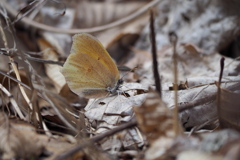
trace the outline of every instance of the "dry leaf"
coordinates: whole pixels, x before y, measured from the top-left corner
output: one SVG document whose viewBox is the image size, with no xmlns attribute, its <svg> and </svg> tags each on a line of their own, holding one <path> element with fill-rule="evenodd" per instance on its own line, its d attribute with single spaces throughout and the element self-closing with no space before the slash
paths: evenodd
<svg viewBox="0 0 240 160">
<path fill-rule="evenodd" d="M 186 152 L 182 152 L 178 155 L 176 160 L 194 160 L 192 159 L 197 160 L 224 160 L 224 158 L 222 156 L 214 155 L 211 154 L 198 151 L 184 151 Z"/>
<path fill-rule="evenodd" d="M 221 130 L 210 133 L 205 133 L 198 135 L 201 139 L 201 143 L 199 143 L 199 149 L 204 152 L 212 153 L 220 151 L 222 147 L 223 147 L 229 143 L 227 142 L 230 142 L 239 139 L 240 135 L 239 132 L 236 131 L 231 129 L 223 129 L 225 130 Z"/>
<path fill-rule="evenodd" d="M 117 2 L 112 1 L 98 2 L 81 1 L 81 2 L 74 5 L 76 8 L 77 13 L 77 17 L 76 18 L 78 22 L 85 22 L 83 23 L 78 23 L 76 24 L 78 28 L 90 28 L 92 27 L 104 25 L 122 18 L 127 16 L 147 3 L 145 2 L 135 2 L 131 1 Z"/>
<path fill-rule="evenodd" d="M 177 48 L 178 58 L 178 76 L 179 81 L 184 81 L 188 78 L 197 77 L 218 77 L 220 68 L 219 66 L 219 62 L 222 56 L 218 54 L 214 54 L 208 55 L 200 54 L 196 55 L 186 51 L 183 46 L 178 46 Z M 168 47 L 170 48 L 165 48 L 159 51 L 158 60 L 158 64 L 159 64 L 158 68 L 160 73 L 162 77 L 161 78 L 162 83 L 172 83 L 173 81 L 173 57 L 172 59 L 173 52 L 172 47 Z M 152 72 L 152 62 L 150 61 L 144 63 L 142 68 L 136 70 L 136 73 L 140 75 L 141 77 L 141 84 L 152 86 L 154 84 L 153 80 L 154 80 Z M 234 61 L 230 58 L 225 57 L 225 62 L 226 66 L 224 69 L 224 77 L 232 75 L 234 72 L 234 75 L 238 75 L 239 73 L 238 67 L 240 62 Z"/>
<path fill-rule="evenodd" d="M 240 139 L 233 139 L 235 140 L 231 140 L 227 142 L 227 144 L 222 147 L 218 153 L 224 156 L 224 160 L 229 160 L 227 159 L 235 160 L 239 160 L 240 158 Z"/>
<path fill-rule="evenodd" d="M 60 16 L 56 13 L 59 13 L 58 9 L 60 8 L 61 9 L 62 8 L 56 5 L 57 3 L 52 2 L 52 4 L 49 3 L 47 4 L 40 10 L 42 23 L 47 24 L 51 26 L 55 26 L 56 28 L 60 28 L 71 29 L 73 25 L 76 11 L 73 9 L 69 7 L 68 7 L 66 12 L 65 12 L 64 16 Z M 70 53 L 71 41 L 71 36 L 67 34 L 57 33 L 55 33 L 43 31 L 41 33 L 44 38 L 53 48 L 57 50 L 57 51 L 60 55 L 65 56 L 69 54 Z"/>
<path fill-rule="evenodd" d="M 158 159 L 166 154 L 168 149 L 170 148 L 176 136 L 173 126 L 173 112 L 167 108 L 166 104 L 160 99 L 159 95 L 155 92 L 149 92 L 146 100 L 141 107 L 135 107 L 134 110 L 136 114 L 137 121 L 141 130 L 147 137 L 150 143 L 150 147 L 147 150 L 145 155 L 145 159 Z"/>
<path fill-rule="evenodd" d="M 128 149 L 134 148 L 137 149 L 137 147 L 142 147 L 144 143 L 144 140 L 141 134 L 137 128 L 132 129 L 126 130 L 125 130 L 113 136 L 106 139 L 101 142 L 101 145 L 104 150 L 110 150 L 110 153 L 114 154 L 118 154 L 117 151 L 120 151 L 122 147 L 123 148 Z M 98 133 L 102 133 L 110 129 L 114 128 L 114 126 L 107 125 L 106 123 L 100 123 L 102 124 L 98 127 L 103 127 L 95 131 Z M 108 128 L 109 127 L 111 128 Z"/>
<path fill-rule="evenodd" d="M 122 123 L 123 122 L 127 122 L 132 119 L 134 115 L 132 107 L 141 105 L 145 99 L 146 95 L 144 94 L 138 94 L 137 90 L 146 90 L 140 84 L 136 83 L 126 83 L 121 88 L 125 95 L 128 95 L 128 97 L 121 95 L 112 96 L 104 98 L 98 99 L 91 99 L 88 104 L 85 108 L 85 115 L 89 120 L 90 122 L 97 121 L 97 125 L 95 128 L 94 133 L 102 133 Z M 109 138 L 102 142 L 102 146 L 105 150 L 116 148 L 114 149 L 119 149 L 123 146 L 125 148 L 134 145 L 142 145 L 143 141 L 142 137 L 137 128 L 126 131 L 122 131 L 124 132 L 119 133 L 117 137 Z M 116 138 L 120 136 L 122 138 Z"/>
<path fill-rule="evenodd" d="M 35 158 L 37 157 L 43 152 L 44 146 L 34 128 L 28 124 L 24 123 L 26 122 L 21 122 L 18 120 L 15 122 L 9 120 L 5 114 L 1 112 L 0 115 L 0 138 L 1 136 L 0 143 L 0 152 L 2 152 L 2 159 L 12 159 L 17 158 L 26 159 Z"/>
<path fill-rule="evenodd" d="M 172 5 L 172 1 L 166 1 L 159 3 L 158 7 L 158 11 L 156 17 L 156 28 L 157 44 L 160 49 L 165 46 L 170 44 L 168 37 L 169 32 L 176 31 L 178 36 L 178 43 L 190 43 L 195 45 L 202 49 L 205 53 L 210 54 L 220 50 L 224 48 L 229 44 L 235 39 L 237 39 L 239 31 L 238 25 L 239 21 L 239 1 L 232 1 L 228 3 L 224 1 L 212 0 L 214 1 L 207 0 L 203 2 L 197 1 L 186 1 L 176 0 L 176 5 Z M 150 42 L 148 37 L 149 31 L 147 27 L 142 33 L 141 37 L 143 37 L 138 43 L 138 48 L 150 50 Z"/>
<path fill-rule="evenodd" d="M 239 120 L 240 114 L 239 110 L 240 106 L 240 97 L 239 90 L 234 92 L 223 88 L 221 88 L 220 93 L 219 109 L 218 114 L 219 112 L 219 117 L 220 127 L 225 128 L 232 128 L 236 130 L 240 131 L 240 118 Z"/>
<path fill-rule="evenodd" d="M 191 81 L 191 85 L 192 84 L 196 84 L 197 86 L 184 90 L 182 90 L 178 91 L 178 105 L 180 112 L 179 116 L 184 128 L 187 129 L 191 129 L 192 127 L 196 127 L 202 125 L 206 127 L 207 128 L 212 128 L 216 127 L 216 124 L 212 123 L 217 119 L 216 96 L 217 98 L 217 86 L 213 83 L 207 84 L 203 84 L 199 85 L 198 81 L 195 82 Z M 223 82 L 222 87 L 227 88 L 231 90 L 240 90 L 239 86 L 240 84 L 236 81 L 239 81 L 239 77 L 225 77 L 224 79 L 223 77 L 224 84 Z M 164 91 L 163 94 L 163 99 L 167 104 L 170 108 L 174 106 L 173 96 L 172 91 Z M 213 80 L 211 80 L 207 82 L 213 82 Z M 209 122 L 208 124 L 203 125 L 203 124 Z M 190 107 L 185 107 L 185 106 L 189 106 Z"/>
<path fill-rule="evenodd" d="M 134 109 L 139 126 L 142 132 L 146 135 L 148 140 L 152 143 L 161 136 L 167 138 L 167 137 L 171 137 L 172 138 L 176 136 L 173 129 L 173 113 L 160 98 L 159 95 L 155 92 L 149 92 L 146 101 L 143 103 L 141 107 L 135 107 Z"/>
<path fill-rule="evenodd" d="M 108 125 L 109 124 L 115 125 L 122 121 L 126 121 L 130 120 L 133 115 L 132 107 L 141 105 L 145 99 L 145 94 L 136 95 L 131 95 L 131 91 L 132 92 L 137 89 L 143 89 L 145 88 L 141 88 L 139 84 L 137 83 L 129 83 L 123 85 L 122 89 L 124 92 L 129 91 L 124 94 L 130 94 L 131 96 L 130 97 L 126 97 L 122 95 L 112 96 L 105 98 L 95 100 L 95 99 L 90 100 L 88 104 L 85 108 L 86 112 L 85 111 L 85 116 L 91 120 L 105 121 Z"/>
<path fill-rule="evenodd" d="M 58 94 L 62 88 L 66 83 L 65 79 L 60 71 L 62 67 L 59 66 L 55 64 L 47 64 L 46 62 L 45 66 L 46 68 L 46 72 L 49 78 L 52 80 L 56 90 Z M 47 60 L 58 61 L 58 59 L 59 55 L 54 51 L 51 49 L 52 47 L 49 43 L 42 39 L 39 39 L 38 42 L 40 49 L 45 52 L 43 52 L 43 59 Z"/>
<path fill-rule="evenodd" d="M 141 105 L 141 104 L 145 98 L 144 94 L 140 95 L 138 95 L 131 97 L 126 97 L 121 95 L 110 97 L 104 98 L 106 99 L 93 100 L 89 102 L 85 109 L 86 110 L 85 115 L 88 118 L 92 121 L 93 120 L 104 121 L 108 124 L 114 125 L 118 124 L 122 121 L 129 121 L 133 115 L 132 107 L 135 106 Z"/>
</svg>

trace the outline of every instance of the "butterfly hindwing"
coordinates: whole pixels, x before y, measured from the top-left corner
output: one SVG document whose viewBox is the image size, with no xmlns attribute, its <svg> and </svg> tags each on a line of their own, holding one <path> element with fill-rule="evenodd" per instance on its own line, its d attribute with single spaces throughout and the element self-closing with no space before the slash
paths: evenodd
<svg viewBox="0 0 240 160">
<path fill-rule="evenodd" d="M 63 75 L 64 75 L 70 89 L 77 94 L 84 97 L 89 98 L 100 97 L 105 96 L 109 94 L 106 89 L 108 87 L 113 88 L 116 84 L 119 78 L 119 73 L 115 63 L 99 41 L 90 35 L 86 34 L 78 34 L 73 37 L 73 43 L 71 53 L 65 63 L 62 70 Z"/>
</svg>

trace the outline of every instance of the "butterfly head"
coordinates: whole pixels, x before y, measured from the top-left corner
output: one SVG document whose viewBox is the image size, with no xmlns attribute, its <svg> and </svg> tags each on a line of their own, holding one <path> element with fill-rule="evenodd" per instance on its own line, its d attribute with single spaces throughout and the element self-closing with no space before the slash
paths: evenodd
<svg viewBox="0 0 240 160">
<path fill-rule="evenodd" d="M 121 87 L 123 83 L 123 79 L 119 79 L 117 82 L 117 84 L 113 87 L 107 87 L 106 89 L 110 94 L 114 95 L 118 93 L 121 93 L 120 88 Z"/>
</svg>

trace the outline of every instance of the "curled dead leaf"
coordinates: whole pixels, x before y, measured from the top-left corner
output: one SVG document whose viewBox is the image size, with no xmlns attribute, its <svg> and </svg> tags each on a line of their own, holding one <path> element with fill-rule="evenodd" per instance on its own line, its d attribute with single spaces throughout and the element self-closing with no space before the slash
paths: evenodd
<svg viewBox="0 0 240 160">
<path fill-rule="evenodd" d="M 162 136 L 165 137 L 169 137 L 174 138 L 175 134 L 173 130 L 173 113 L 160 98 L 158 94 L 155 92 L 150 92 L 148 95 L 146 100 L 141 107 L 134 107 L 134 110 L 136 114 L 136 116 L 140 129 L 146 134 L 147 138 L 150 142 L 150 143 Z"/>
<path fill-rule="evenodd" d="M 239 110 L 240 108 L 240 96 L 239 92 L 235 92 L 222 88 L 221 87 L 220 96 L 220 102 L 219 112 L 218 110 L 219 116 L 220 126 L 223 128 L 232 128 L 237 130 L 240 131 L 240 118 L 239 120 L 240 114 Z"/>
<path fill-rule="evenodd" d="M 9 119 L 7 117 L 4 113 L 0 112 L 0 152 L 2 152 L 2 159 L 15 159 L 13 158 L 30 159 L 36 157 L 37 157 L 42 153 L 44 148 L 43 144 L 40 140 L 34 128 L 28 124 L 24 123 L 19 123 L 19 121 L 18 120 L 16 124 Z"/>
</svg>

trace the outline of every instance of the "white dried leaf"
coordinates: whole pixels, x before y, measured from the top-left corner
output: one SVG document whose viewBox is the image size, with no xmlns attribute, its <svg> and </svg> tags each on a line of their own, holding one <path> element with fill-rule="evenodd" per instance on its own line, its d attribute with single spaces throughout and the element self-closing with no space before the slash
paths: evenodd
<svg viewBox="0 0 240 160">
<path fill-rule="evenodd" d="M 48 7 L 46 6 L 42 8 L 41 12 L 40 12 L 45 24 L 46 24 L 60 28 L 71 29 L 74 21 L 75 14 L 75 10 L 68 8 L 67 12 L 65 12 L 64 16 L 57 16 L 59 15 L 55 14 L 59 12 L 53 7 Z M 56 33 L 49 32 L 43 31 L 45 32 L 41 32 L 43 37 L 55 48 L 58 52 L 59 53 L 64 56 L 68 55 L 70 53 L 70 49 L 72 40 L 70 35 L 66 34 Z"/>
<path fill-rule="evenodd" d="M 194 160 L 192 159 L 197 160 L 221 160 L 225 159 L 221 156 L 217 155 L 213 155 L 211 154 L 198 151 L 183 151 L 185 152 L 181 152 L 177 157 L 177 160 Z"/>
<path fill-rule="evenodd" d="M 127 83 L 122 86 L 122 91 L 126 92 L 131 97 L 126 97 L 122 95 L 117 95 L 99 99 L 90 99 L 88 104 L 85 108 L 86 112 L 85 111 L 85 116 L 91 121 L 95 120 L 99 121 L 98 124 L 97 129 L 94 133 L 102 133 L 107 131 L 115 127 L 121 123 L 121 122 L 125 122 L 129 121 L 133 118 L 134 114 L 133 110 L 133 106 L 140 106 L 146 98 L 146 94 L 142 94 L 136 95 L 134 89 L 141 90 L 146 90 L 146 88 L 142 87 L 141 84 L 135 83 Z M 102 145 L 103 148 L 108 150 L 111 149 L 116 150 L 120 149 L 123 145 L 124 147 L 128 147 L 134 144 L 141 145 L 144 143 L 141 135 L 138 129 L 134 128 L 120 133 L 122 138 L 120 139 L 121 143 L 117 143 L 120 141 L 115 139 L 116 137 L 106 139 L 106 140 Z"/>
<path fill-rule="evenodd" d="M 198 126 L 208 121 L 215 119 L 217 116 L 216 100 L 217 94 L 217 87 L 214 83 L 210 85 L 204 85 L 184 90 L 179 90 L 178 93 L 178 103 L 184 104 L 195 101 L 196 102 L 201 102 L 197 105 L 196 105 L 192 108 L 187 109 L 181 112 L 180 112 L 179 116 L 182 123 L 185 128 L 190 128 L 196 126 Z M 226 82 L 221 84 L 222 88 L 235 89 L 239 90 L 238 86 L 239 86 L 240 77 L 226 77 L 222 80 Z M 163 91 L 163 101 L 166 102 L 169 107 L 172 107 L 174 104 L 174 95 L 173 91 Z M 200 101 L 204 99 L 209 99 L 205 101 Z M 196 84 L 199 82 L 195 83 Z M 209 97 L 211 96 L 212 98 Z"/>
<path fill-rule="evenodd" d="M 219 76 L 220 64 L 220 60 L 223 56 L 219 54 L 203 55 L 205 54 L 195 54 L 188 52 L 187 53 L 185 49 L 182 45 L 177 47 L 178 56 L 177 61 L 178 59 L 178 77 L 179 81 L 184 81 L 188 78 L 197 77 L 217 77 Z M 173 51 L 172 47 L 169 47 L 168 49 L 162 50 L 158 57 L 158 68 L 161 75 L 161 82 L 164 83 L 172 83 L 174 82 L 173 77 L 173 61 L 172 54 L 173 56 Z M 137 74 L 142 77 L 141 78 L 141 84 L 145 85 L 146 86 L 152 86 L 154 83 L 154 77 L 152 71 L 152 62 L 150 61 L 146 63 L 145 62 L 141 69 L 137 70 Z M 235 75 L 235 76 L 239 74 L 239 70 L 238 67 L 240 64 L 238 61 L 233 61 L 233 59 L 225 57 L 225 64 L 226 64 L 224 69 L 223 76 L 230 76 Z"/>
<path fill-rule="evenodd" d="M 128 120 L 133 116 L 133 112 L 132 107 L 141 105 L 145 99 L 146 95 L 144 94 L 140 94 L 142 95 L 138 95 L 130 97 L 126 97 L 122 95 L 115 96 L 109 97 L 102 99 L 94 100 L 92 99 L 85 108 L 86 111 L 85 114 L 86 117 L 91 120 L 105 121 L 109 124 L 117 124 L 123 120 Z M 121 114 L 125 114 L 123 115 L 121 117 Z"/>
</svg>

